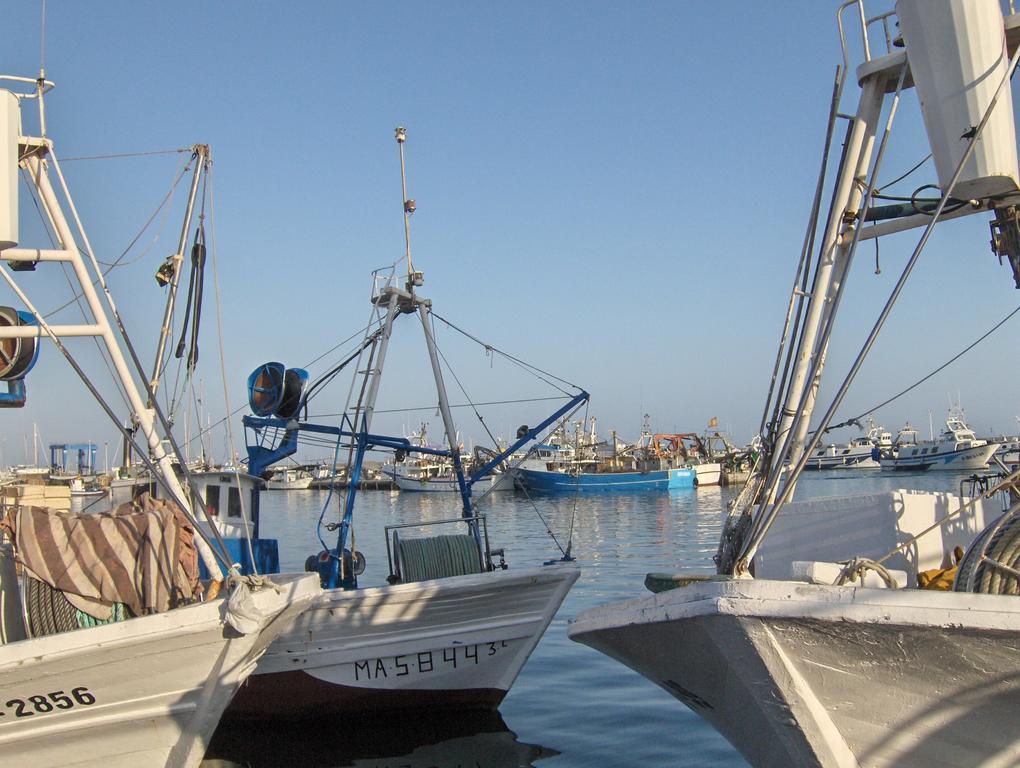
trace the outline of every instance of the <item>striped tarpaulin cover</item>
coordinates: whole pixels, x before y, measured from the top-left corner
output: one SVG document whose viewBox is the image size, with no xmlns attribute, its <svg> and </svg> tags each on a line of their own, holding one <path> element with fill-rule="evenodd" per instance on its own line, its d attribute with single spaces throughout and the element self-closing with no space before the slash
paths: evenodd
<svg viewBox="0 0 1020 768">
<path fill-rule="evenodd" d="M 14 542 L 18 559 L 29 575 L 62 591 L 77 607 L 99 617 L 105 617 L 114 602 L 124 603 L 134 615 L 157 613 L 191 600 L 199 589 L 197 558 L 193 527 L 176 504 L 144 495 L 109 512 L 94 514 L 76 514 L 32 506 L 11 508 L 0 521 L 0 529 L 5 530 Z"/>
</svg>

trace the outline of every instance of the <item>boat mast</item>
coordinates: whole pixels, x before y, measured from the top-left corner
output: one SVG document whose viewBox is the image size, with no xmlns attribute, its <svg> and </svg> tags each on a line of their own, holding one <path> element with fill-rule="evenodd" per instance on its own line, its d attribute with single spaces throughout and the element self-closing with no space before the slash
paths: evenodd
<svg viewBox="0 0 1020 768">
<path fill-rule="evenodd" d="M 429 321 L 430 299 L 415 299 L 415 304 L 422 324 L 436 387 L 440 410 L 463 505 L 463 513 L 465 517 L 472 517 L 470 496 L 471 490 L 464 477 L 457 437 L 456 428 L 451 414 L 437 349 Z M 404 152 L 404 144 L 406 140 L 406 128 L 397 127 L 395 133 L 400 155 L 405 237 L 405 249 L 407 264 L 407 289 L 413 296 L 415 287 L 423 285 L 423 274 L 413 270 L 410 243 L 410 217 L 416 209 L 415 201 L 407 197 L 406 166 Z M 472 522 L 472 529 L 475 536 L 479 535 L 476 527 Z"/>
<path fill-rule="evenodd" d="M 838 179 L 821 245 L 819 261 L 809 303 L 808 312 L 798 349 L 792 376 L 777 429 L 770 474 L 773 480 L 769 485 L 766 502 L 774 503 L 783 466 L 796 461 L 803 450 L 811 419 L 828 348 L 828 337 L 821 335 L 821 329 L 829 324 L 833 311 L 835 294 L 844 283 L 852 238 L 844 236 L 852 231 L 854 222 L 848 222 L 844 212 L 855 210 L 860 203 L 872 152 L 885 89 L 884 78 L 872 77 L 864 83 L 845 152 L 841 175 Z"/>
<path fill-rule="evenodd" d="M 166 280 L 167 275 L 164 267 L 169 266 L 169 289 L 150 382 L 151 395 L 155 396 L 163 369 L 163 359 L 171 330 L 173 312 L 180 280 L 185 249 L 187 244 L 198 187 L 202 174 L 211 158 L 209 145 L 197 144 L 192 147 L 192 161 L 195 165 L 193 173 L 187 206 L 176 252 L 170 258 L 157 274 L 157 281 Z"/>
<path fill-rule="evenodd" d="M 950 19 L 951 11 L 946 5 L 936 13 L 918 0 L 896 5 L 905 38 L 916 40 L 911 55 L 917 57 L 909 88 L 917 86 L 943 195 L 929 215 L 911 226 L 924 226 L 924 231 L 871 332 L 809 442 L 807 435 L 832 327 L 850 260 L 860 240 L 880 234 L 876 225 L 864 230 L 875 182 L 902 88 L 906 87 L 907 53 L 901 50 L 873 60 L 867 45 L 867 19 L 861 18 L 865 63 L 857 71 L 862 90 L 857 115 L 851 128 L 829 214 L 804 329 L 773 446 L 763 492 L 750 500 L 757 503 L 758 515 L 750 521 L 751 533 L 745 537 L 746 506 L 738 510 L 738 523 L 727 523 L 716 559 L 721 571 L 745 575 L 757 548 L 782 505 L 792 498 L 797 478 L 806 461 L 805 451 L 813 449 L 832 419 L 889 314 L 944 208 L 959 187 L 972 212 L 992 207 L 1018 192 L 1015 131 L 1009 106 L 1000 111 L 979 159 L 974 151 L 1002 93 L 1009 104 L 1008 79 L 1020 60 L 1020 48 L 1015 49 L 1009 62 L 993 48 L 975 49 L 968 31 L 994 29 L 994 18 L 1002 15 L 994 2 L 968 8 L 973 14 Z M 895 94 L 870 180 L 866 178 L 875 141 L 877 122 L 886 92 Z M 993 238 L 993 251 L 1010 257 L 1011 267 L 1020 261 L 1020 256 Z M 955 135 L 959 125 L 971 126 L 962 136 Z M 947 74 L 937 78 L 931 73 L 944 67 Z M 940 66 L 929 65 L 929 53 Z M 734 562 L 734 540 L 740 549 Z"/>
<path fill-rule="evenodd" d="M 57 247 L 50 249 L 8 247 L 3 249 L 3 259 L 13 265 L 55 262 L 69 264 L 93 319 L 92 323 L 51 325 L 34 305 L 6 268 L 0 266 L 0 276 L 35 318 L 37 325 L 0 327 L 0 338 L 50 337 L 64 351 L 60 338 L 93 336 L 102 341 L 139 427 L 146 438 L 153 462 L 159 467 L 161 478 L 172 496 L 182 508 L 190 513 L 193 508 L 173 469 L 171 458 L 165 450 L 155 426 L 155 412 L 144 401 L 129 368 L 96 288 L 97 283 L 103 288 L 112 314 L 116 311 L 94 258 L 91 264 L 99 276 L 94 280 L 86 266 L 59 199 L 50 181 L 49 168 L 53 167 L 62 180 L 50 140 L 43 137 L 14 136 L 21 152 L 21 162 L 38 194 L 40 203 L 53 229 Z M 19 118 L 21 99 L 37 99 L 42 114 L 43 94 L 52 87 L 52 83 L 4 75 L 3 80 L 31 83 L 37 87 L 34 95 L 16 94 L 7 90 L 0 91 L 0 98 L 8 94 L 18 100 Z M 197 536 L 194 543 L 211 574 L 221 573 L 219 564 L 204 537 Z M 76 214 L 65 185 L 64 193 L 72 212 Z"/>
</svg>

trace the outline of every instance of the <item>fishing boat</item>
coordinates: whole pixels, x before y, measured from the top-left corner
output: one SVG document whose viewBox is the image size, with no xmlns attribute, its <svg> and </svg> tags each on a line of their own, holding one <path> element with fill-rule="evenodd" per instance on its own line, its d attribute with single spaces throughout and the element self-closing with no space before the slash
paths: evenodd
<svg viewBox="0 0 1020 768">
<path fill-rule="evenodd" d="M 998 443 L 979 439 L 966 423 L 962 409 L 955 407 L 950 410 L 944 429 L 935 440 L 917 441 L 917 430 L 907 426 L 899 432 L 896 442 L 880 454 L 879 463 L 882 469 L 904 471 L 944 470 L 953 471 L 978 471 L 986 469 L 989 461 L 999 448 Z"/>
<path fill-rule="evenodd" d="M 504 549 L 491 547 L 486 517 L 476 511 L 475 484 L 550 426 L 588 401 L 582 389 L 535 427 L 522 426 L 514 443 L 468 474 L 464 468 L 432 328 L 435 317 L 431 301 L 419 293 L 425 277 L 411 265 L 408 218 L 415 205 L 407 196 L 404 169 L 404 129 L 397 130 L 405 205 L 406 273 L 393 266 L 374 273 L 366 333 L 352 353 L 312 382 L 307 371 L 270 361 L 256 369 L 248 379 L 250 415 L 245 416 L 249 470 L 255 474 L 297 452 L 299 438 L 335 440 L 335 456 L 346 456 L 344 474 L 350 479 L 343 493 L 326 499 L 316 536 L 321 547 L 309 556 L 305 567 L 319 575 L 324 591 L 296 622 L 275 641 L 226 713 L 228 718 L 266 720 L 345 716 L 356 713 L 447 708 L 495 708 L 503 699 L 542 636 L 579 573 L 568 557 L 539 567 L 508 569 Z M 443 519 L 388 526 L 376 533 L 387 541 L 386 585 L 366 587 L 358 583 L 369 564 L 355 548 L 356 502 L 366 455 L 370 450 L 435 457 L 454 466 L 460 510 Z M 447 441 L 442 448 L 372 431 L 372 421 L 394 321 L 405 316 L 420 320 Z M 308 400 L 350 365 L 353 378 L 339 424 L 312 423 L 303 418 Z M 503 354 L 495 346 L 485 345 L 494 354 Z"/>
<path fill-rule="evenodd" d="M 433 455 L 401 454 L 381 468 L 382 474 L 391 478 L 399 490 L 408 492 L 449 493 L 460 492 L 453 462 Z M 514 487 L 513 473 L 496 466 L 489 475 L 476 481 L 474 487 L 480 490 L 495 491 L 512 491 Z M 461 461 L 468 469 L 485 464 L 496 453 L 477 451 L 474 457 L 461 456 Z M 428 446 L 427 423 L 423 423 L 418 431 L 412 433 L 408 439 L 415 445 Z"/>
<path fill-rule="evenodd" d="M 306 490 L 310 488 L 315 478 L 311 471 L 303 467 L 278 467 L 268 469 L 269 477 L 265 482 L 266 490 Z"/>
<path fill-rule="evenodd" d="M 705 487 L 719 485 L 721 481 L 722 465 L 712 453 L 709 442 L 696 433 L 692 433 L 656 434 L 652 436 L 651 445 L 654 457 L 660 461 L 660 465 L 668 469 L 689 469 L 694 471 L 694 486 Z"/>
<path fill-rule="evenodd" d="M 607 444 L 597 436 L 595 416 L 574 425 L 574 435 L 567 434 L 569 425 L 565 422 L 558 424 L 543 443 L 534 446 L 514 467 L 515 483 L 527 493 L 587 493 L 663 491 L 680 488 L 694 488 L 695 471 L 686 467 L 670 467 L 650 448 L 651 433 L 646 421 L 642 431 L 643 438 L 630 445 L 619 445 L 614 434 L 612 444 L 607 450 Z"/>
<path fill-rule="evenodd" d="M 883 451 L 891 451 L 894 446 L 891 433 L 875 423 L 872 417 L 868 417 L 868 430 L 864 436 L 858 437 L 845 444 L 833 444 L 815 449 L 804 469 L 820 470 L 835 469 L 878 469 L 882 467 L 878 458 Z"/>
<path fill-rule="evenodd" d="M 838 16 L 844 63 L 851 61 L 849 23 L 863 46 L 856 70 L 838 69 L 827 134 L 832 141 L 836 121 L 848 121 L 844 149 L 831 195 L 820 173 L 808 228 L 813 236 L 823 200 L 830 206 L 815 247 L 806 238 L 780 353 L 762 425 L 760 459 L 734 504 L 720 539 L 715 574 L 650 574 L 647 583 L 655 594 L 582 612 L 568 630 L 571 638 L 594 647 L 642 673 L 715 727 L 754 766 L 982 766 L 1018 764 L 1020 736 L 1011 715 L 1020 705 L 1020 608 L 1017 551 L 1020 511 L 1015 492 L 1018 474 L 995 481 L 969 501 L 954 494 L 896 492 L 791 502 L 798 478 L 828 428 L 935 226 L 944 218 L 993 211 L 993 245 L 1020 287 L 1020 212 L 1014 206 L 1020 187 L 1009 79 L 1020 59 L 1018 16 L 1004 18 L 997 0 L 899 0 L 892 11 L 869 18 L 861 1 L 844 2 Z M 923 230 L 877 322 L 813 432 L 810 423 L 852 255 L 863 240 L 913 227 Z M 941 193 L 935 200 L 876 206 L 882 162 L 897 112 L 912 88 L 918 92 Z M 861 86 L 857 111 L 840 107 L 844 85 L 850 77 Z"/>
<path fill-rule="evenodd" d="M 73 497 L 92 497 L 105 496 L 107 493 L 107 489 L 94 480 L 86 482 L 80 477 L 76 477 L 70 481 L 70 495 Z"/>
<path fill-rule="evenodd" d="M 130 368 L 121 347 L 125 327 L 117 315 L 119 338 L 109 317 L 118 314 L 98 262 L 85 237 L 45 126 L 43 100 L 54 85 L 41 74 L 38 78 L 0 77 L 0 277 L 17 306 L 0 307 L 0 344 L 4 351 L 0 377 L 7 385 L 0 398 L 4 407 L 23 407 L 28 399 L 26 378 L 35 365 L 44 337 L 52 341 L 116 425 L 121 424 L 81 363 L 71 354 L 68 339 L 93 336 L 112 367 L 138 429 L 128 439 L 144 438 L 146 462 L 172 502 L 144 499 L 139 505 L 94 515 L 55 514 L 45 507 L 22 504 L 5 507 L 0 522 L 6 541 L 0 543 L 0 758 L 3 765 L 197 766 L 223 709 L 271 641 L 318 593 L 318 583 L 306 576 L 279 576 L 264 585 L 229 570 L 230 559 L 215 543 L 215 522 L 203 529 L 195 522 L 190 494 L 181 487 L 162 448 L 166 425 L 158 406 L 147 406 L 139 385 L 146 376 Z M 49 323 L 25 290 L 46 281 L 46 275 L 68 283 L 87 311 L 83 324 Z M 20 245 L 18 183 L 20 170 L 47 230 L 37 248 Z M 35 136 L 22 127 L 22 103 L 39 107 Z M 205 591 L 198 581 L 197 559 L 206 560 L 215 577 Z M 20 279 L 20 272 L 39 269 L 31 281 Z"/>
<path fill-rule="evenodd" d="M 1007 466 L 1017 467 L 1020 463 L 1020 436 L 1014 436 L 1008 437 L 1004 435 L 995 441 L 998 445 L 993 457 L 993 461 L 1000 461 Z"/>
</svg>

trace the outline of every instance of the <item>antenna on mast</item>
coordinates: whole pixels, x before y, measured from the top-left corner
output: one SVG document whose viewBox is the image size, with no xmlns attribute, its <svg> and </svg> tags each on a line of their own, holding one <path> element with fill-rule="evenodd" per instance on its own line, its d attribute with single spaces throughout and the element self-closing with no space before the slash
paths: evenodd
<svg viewBox="0 0 1020 768">
<path fill-rule="evenodd" d="M 406 171 L 404 152 L 404 144 L 406 140 L 406 127 L 398 126 L 395 130 L 395 137 L 398 144 L 400 157 L 405 241 L 405 252 L 407 264 L 407 282 L 406 287 L 409 292 L 413 293 L 414 287 L 424 285 L 423 273 L 414 271 L 411 257 L 410 236 L 410 217 L 416 210 L 415 200 L 408 198 L 407 192 Z"/>
<path fill-rule="evenodd" d="M 40 134 L 42 138 L 47 137 L 43 95 L 47 89 L 46 86 L 44 62 L 45 60 L 45 35 L 46 5 L 45 0 L 42 0 L 41 5 L 40 40 L 40 64 L 39 73 L 36 82 L 39 107 Z"/>
</svg>

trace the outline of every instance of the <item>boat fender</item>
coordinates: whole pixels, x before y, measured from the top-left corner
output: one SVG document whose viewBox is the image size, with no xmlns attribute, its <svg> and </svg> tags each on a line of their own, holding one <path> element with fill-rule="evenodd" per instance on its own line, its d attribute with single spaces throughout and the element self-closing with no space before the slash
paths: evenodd
<svg viewBox="0 0 1020 768">
<path fill-rule="evenodd" d="M 246 635 L 259 629 L 266 619 L 265 615 L 257 607 L 247 584 L 241 582 L 234 585 L 227 602 L 226 619 L 227 623 L 242 635 Z"/>
</svg>

